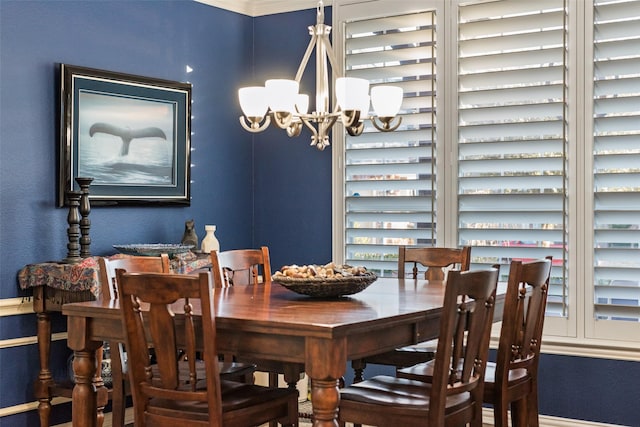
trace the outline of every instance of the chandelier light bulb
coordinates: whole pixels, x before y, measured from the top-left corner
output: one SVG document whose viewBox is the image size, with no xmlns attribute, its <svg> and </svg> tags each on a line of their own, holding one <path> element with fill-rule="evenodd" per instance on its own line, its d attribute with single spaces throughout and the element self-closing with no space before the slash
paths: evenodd
<svg viewBox="0 0 640 427">
<path fill-rule="evenodd" d="M 403 89 L 397 86 L 374 86 L 371 91 L 371 100 L 375 113 L 380 117 L 392 117 L 397 115 L 401 106 L 403 98 Z"/>
<path fill-rule="evenodd" d="M 342 77 L 336 79 L 336 95 L 338 104 L 343 111 L 359 110 L 366 102 L 368 106 L 369 81 L 364 79 L 351 77 Z"/>
<path fill-rule="evenodd" d="M 298 113 L 303 114 L 307 114 L 309 106 L 309 96 L 306 94 L 298 94 L 296 100 L 296 106 Z"/>
<path fill-rule="evenodd" d="M 299 84 L 296 80 L 280 79 L 273 79 L 265 81 L 265 86 L 267 93 L 269 106 L 273 112 L 291 112 L 295 111 L 295 107 L 298 95 Z"/>
<path fill-rule="evenodd" d="M 239 100 L 242 111 L 248 117 L 264 117 L 268 109 L 266 91 L 265 87 L 254 86 L 248 87 L 240 88 L 238 92 Z"/>
</svg>

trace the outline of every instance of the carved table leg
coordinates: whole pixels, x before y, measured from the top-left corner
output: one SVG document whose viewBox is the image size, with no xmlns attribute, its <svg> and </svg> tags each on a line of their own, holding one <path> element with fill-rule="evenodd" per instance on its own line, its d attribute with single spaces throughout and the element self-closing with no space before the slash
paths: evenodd
<svg viewBox="0 0 640 427">
<path fill-rule="evenodd" d="M 51 399 L 52 398 L 49 387 L 53 384 L 53 380 L 51 372 L 49 368 L 49 363 L 51 340 L 51 323 L 49 313 L 43 311 L 37 313 L 37 332 L 39 356 L 39 363 L 40 369 L 38 377 L 35 383 L 34 395 L 38 400 L 38 413 L 41 427 L 49 427 L 50 423 Z M 38 310 L 37 305 L 43 310 L 42 304 L 35 304 L 34 309 Z"/>
<path fill-rule="evenodd" d="M 325 339 L 308 337 L 306 341 L 305 349 L 306 369 L 311 379 L 311 399 L 313 410 L 313 427 L 338 427 L 338 411 L 340 399 L 339 388 L 340 381 L 345 372 L 347 360 L 346 355 L 346 339 Z"/>
<path fill-rule="evenodd" d="M 311 398 L 313 410 L 313 427 L 326 426 L 338 426 L 337 420 L 338 414 L 338 407 L 340 398 L 338 388 L 339 380 L 335 379 L 321 380 L 312 378 L 311 383 Z"/>
<path fill-rule="evenodd" d="M 88 338 L 89 320 L 84 318 L 68 318 L 68 346 L 75 351 L 73 365 L 75 384 L 72 394 L 72 421 L 74 427 L 102 427 L 104 420 L 104 409 L 108 400 L 108 392 L 104 385 L 101 374 L 96 375 L 96 353 L 102 346 L 102 341 L 94 341 Z"/>
</svg>

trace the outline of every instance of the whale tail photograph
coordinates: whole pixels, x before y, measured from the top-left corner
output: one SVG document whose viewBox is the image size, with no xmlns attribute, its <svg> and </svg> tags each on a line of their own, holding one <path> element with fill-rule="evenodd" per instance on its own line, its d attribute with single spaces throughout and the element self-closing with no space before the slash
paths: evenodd
<svg viewBox="0 0 640 427">
<path fill-rule="evenodd" d="M 171 104 L 151 100 L 131 98 L 91 92 L 80 93 L 80 101 L 83 106 L 83 113 L 79 119 L 79 137 L 78 142 L 79 174 L 94 177 L 94 185 L 165 185 L 175 182 L 172 167 L 174 163 L 174 112 Z"/>
</svg>

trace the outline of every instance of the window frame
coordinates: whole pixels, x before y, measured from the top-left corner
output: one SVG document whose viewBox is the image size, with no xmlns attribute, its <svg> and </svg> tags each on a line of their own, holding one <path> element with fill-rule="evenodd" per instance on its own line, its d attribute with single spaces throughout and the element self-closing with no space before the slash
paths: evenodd
<svg viewBox="0 0 640 427">
<path fill-rule="evenodd" d="M 632 340 L 639 335 L 640 324 L 622 325 L 629 339 L 606 339 L 607 329 L 621 327 L 620 322 L 598 323 L 594 316 L 594 275 L 593 226 L 594 222 L 593 167 L 593 43 L 581 43 L 580 40 L 593 40 L 593 1 L 567 0 L 568 16 L 568 108 L 567 113 L 569 142 L 567 155 L 568 174 L 568 259 L 568 316 L 563 318 L 547 317 L 542 349 L 544 353 L 628 360 L 639 360 L 640 339 Z M 437 196 L 436 218 L 453 218 L 437 228 L 437 239 L 442 245 L 458 246 L 457 184 L 458 132 L 457 101 L 449 102 L 445 100 L 457 100 L 457 29 L 458 4 L 483 3 L 487 0 L 423 0 L 408 2 L 408 8 L 436 9 L 438 48 L 437 58 L 439 74 L 447 77 L 437 79 L 437 119 L 438 127 L 436 148 L 439 161 L 436 165 Z M 336 261 L 344 260 L 344 175 L 343 154 L 344 150 L 343 129 L 337 125 L 332 134 L 333 178 L 333 256 Z M 377 17 L 385 14 L 385 9 L 391 5 L 394 15 L 402 12 L 393 0 L 335 0 L 333 6 L 333 33 L 334 49 L 338 58 L 338 66 L 343 67 L 342 23 L 348 16 L 345 9 L 361 18 Z M 499 324 L 494 327 L 492 345 L 496 346 Z"/>
</svg>

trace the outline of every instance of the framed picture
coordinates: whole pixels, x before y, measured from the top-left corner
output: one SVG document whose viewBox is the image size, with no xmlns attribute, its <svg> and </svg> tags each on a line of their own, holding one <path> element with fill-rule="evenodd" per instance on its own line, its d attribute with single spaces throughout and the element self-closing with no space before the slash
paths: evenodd
<svg viewBox="0 0 640 427">
<path fill-rule="evenodd" d="M 61 121 L 58 207 L 66 205 L 65 194 L 67 190 L 79 190 L 75 177 L 93 177 L 89 192 L 91 205 L 179 204 L 190 205 L 190 154 L 191 84 L 61 64 Z"/>
</svg>

